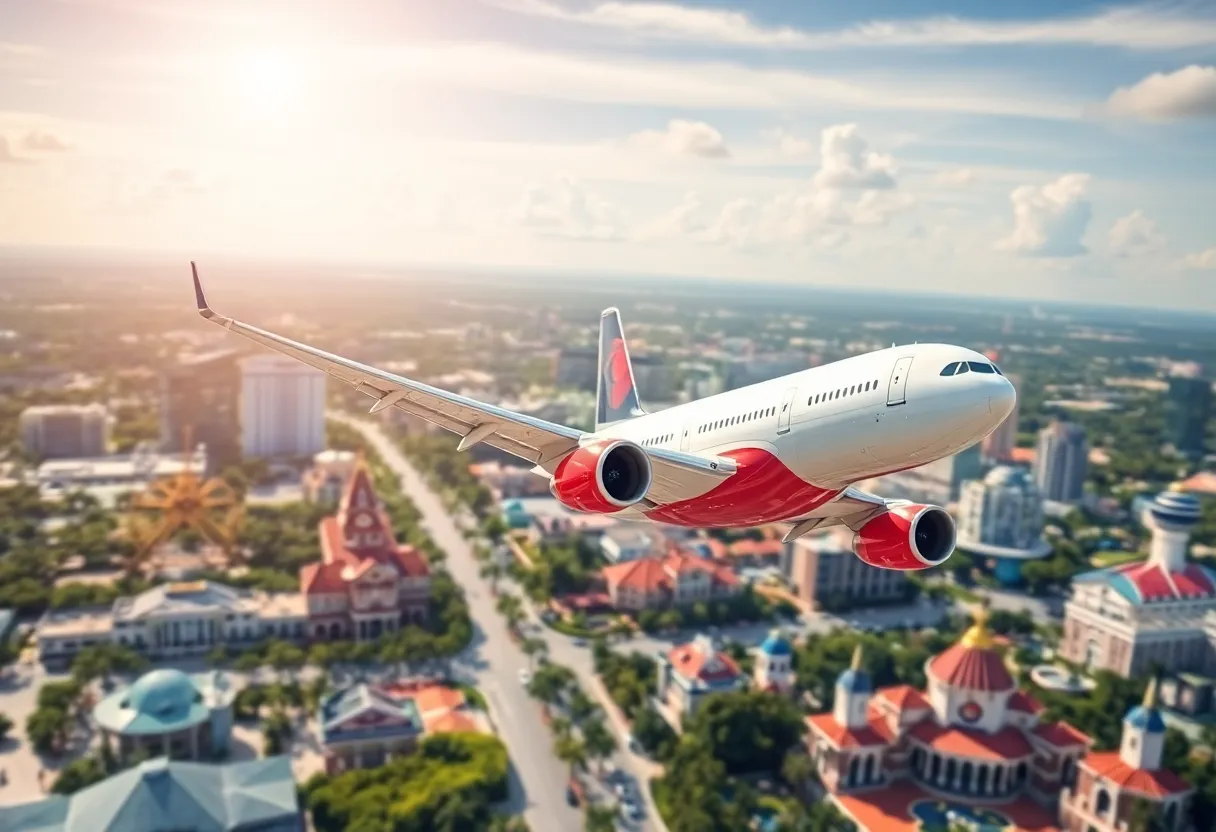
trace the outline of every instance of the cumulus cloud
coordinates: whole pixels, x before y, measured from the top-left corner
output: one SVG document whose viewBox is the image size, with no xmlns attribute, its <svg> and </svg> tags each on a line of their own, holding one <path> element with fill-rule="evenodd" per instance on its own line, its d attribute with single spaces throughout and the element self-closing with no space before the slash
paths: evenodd
<svg viewBox="0 0 1216 832">
<path fill-rule="evenodd" d="M 624 218 L 616 206 L 572 181 L 565 180 L 554 186 L 534 186 L 526 192 L 516 212 L 516 219 L 523 225 L 531 228 L 541 235 L 576 240 L 615 241 L 623 238 Z"/>
<path fill-rule="evenodd" d="M 1152 253 L 1160 249 L 1164 243 L 1164 238 L 1154 221 L 1146 216 L 1142 210 L 1137 209 L 1127 215 L 1116 220 L 1108 233 L 1108 241 L 1112 254 L 1123 257 L 1136 257 Z"/>
<path fill-rule="evenodd" d="M 792 158 L 804 158 L 813 155 L 817 147 L 813 140 L 800 137 L 782 128 L 766 132 L 766 136 L 774 141 L 782 155 Z"/>
<path fill-rule="evenodd" d="M 31 131 L 23 138 L 23 147 L 27 150 L 39 152 L 59 152 L 69 150 L 71 145 L 63 139 L 53 133 L 44 131 Z"/>
<path fill-rule="evenodd" d="M 1216 117 L 1216 67 L 1191 65 L 1171 73 L 1156 73 L 1148 76 L 1133 86 L 1117 89 L 1107 101 L 1107 110 L 1113 114 L 1147 119 L 1170 119 Z"/>
<path fill-rule="evenodd" d="M 976 176 L 973 170 L 969 168 L 958 168 L 960 169 L 947 170 L 939 172 L 934 178 L 934 183 L 940 186 L 953 187 L 958 187 L 971 184 L 976 181 Z"/>
<path fill-rule="evenodd" d="M 622 2 L 618 0 L 602 0 L 576 8 L 550 0 L 496 0 L 496 4 L 514 11 L 658 40 L 681 41 L 730 46 L 820 50 L 867 47 L 948 47 L 1011 44 L 1074 44 L 1149 50 L 1216 45 L 1216 24 L 1210 17 L 1188 15 L 1185 9 L 1157 5 L 1108 9 L 1093 14 L 1037 20 L 982 20 L 943 16 L 917 19 L 873 20 L 842 29 L 813 30 L 763 25 L 742 12 L 688 6 L 662 2 Z"/>
<path fill-rule="evenodd" d="M 1080 173 L 1071 173 L 1043 186 L 1026 185 L 1015 189 L 1011 195 L 1014 223 L 1013 232 L 998 243 L 998 247 L 1024 256 L 1055 257 L 1068 257 L 1081 255 L 1087 252 L 1082 240 L 1091 218 L 1093 208 L 1085 196 L 1090 176 Z"/>
<path fill-rule="evenodd" d="M 1188 255 L 1182 259 L 1181 264 L 1183 268 L 1191 270 L 1216 271 L 1216 246 L 1199 252 Z"/>
<path fill-rule="evenodd" d="M 639 132 L 630 137 L 629 141 L 631 145 L 641 149 L 666 153 L 673 155 L 692 156 L 707 158 L 725 158 L 731 154 L 721 133 L 706 122 L 672 119 L 664 130 L 651 130 Z"/>
<path fill-rule="evenodd" d="M 820 148 L 821 166 L 814 179 L 815 185 L 822 188 L 871 189 L 886 189 L 895 187 L 893 158 L 869 150 L 868 142 L 861 136 L 856 124 L 839 124 L 827 128 L 822 131 Z"/>
<path fill-rule="evenodd" d="M 639 232 L 638 239 L 647 241 L 699 235 L 707 230 L 707 224 L 704 218 L 705 206 L 703 199 L 697 192 L 688 192 L 675 208 L 663 215 Z"/>
</svg>

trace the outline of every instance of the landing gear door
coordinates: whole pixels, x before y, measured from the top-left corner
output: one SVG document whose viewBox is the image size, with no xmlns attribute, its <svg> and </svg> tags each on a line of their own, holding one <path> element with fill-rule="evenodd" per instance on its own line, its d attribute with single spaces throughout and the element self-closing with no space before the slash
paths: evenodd
<svg viewBox="0 0 1216 832">
<path fill-rule="evenodd" d="M 780 408 L 777 434 L 782 435 L 788 433 L 790 429 L 793 405 L 799 389 L 791 386 L 786 392 Z"/>
<path fill-rule="evenodd" d="M 887 406 L 901 405 L 905 403 L 907 377 L 913 360 L 912 356 L 906 356 L 898 359 L 890 377 Z"/>
</svg>

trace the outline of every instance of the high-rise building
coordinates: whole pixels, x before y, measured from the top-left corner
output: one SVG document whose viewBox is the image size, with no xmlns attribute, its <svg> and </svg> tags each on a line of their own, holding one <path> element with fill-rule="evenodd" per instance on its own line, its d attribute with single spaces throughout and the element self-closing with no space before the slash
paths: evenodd
<svg viewBox="0 0 1216 832">
<path fill-rule="evenodd" d="M 1198 456 L 1204 454 L 1207 425 L 1211 414 L 1213 394 L 1211 381 L 1200 374 L 1186 374 L 1176 373 L 1169 378 L 1166 406 L 1166 418 L 1167 440 L 1181 453 Z"/>
<path fill-rule="evenodd" d="M 240 363 L 242 381 L 241 394 L 242 451 L 246 457 L 312 456 L 325 449 L 326 374 L 316 369 L 282 355 L 259 355 L 243 359 Z"/>
<path fill-rule="evenodd" d="M 192 449 L 200 443 L 206 446 L 209 470 L 215 472 L 240 459 L 240 400 L 241 384 L 238 349 L 223 349 L 209 353 L 185 357 L 163 373 L 161 379 L 161 445 L 165 451 L 183 451 L 183 442 L 189 439 Z"/>
<path fill-rule="evenodd" d="M 25 409 L 19 416 L 19 427 L 23 445 L 29 451 L 43 458 L 53 459 L 102 456 L 107 453 L 109 441 L 109 418 L 106 408 L 100 404 L 85 405 L 66 405 L 36 406 Z"/>
<path fill-rule="evenodd" d="M 1052 548 L 1043 538 L 1044 519 L 1042 498 L 1033 480 L 1025 469 L 1008 466 L 994 468 L 983 480 L 972 480 L 963 484 L 957 513 L 958 527 L 958 547 L 972 554 L 995 561 L 994 572 L 998 580 L 1005 584 L 1019 583 L 1022 562 L 1047 557 Z"/>
<path fill-rule="evenodd" d="M 1015 400 L 1013 409 L 1007 418 L 990 434 L 982 442 L 982 455 L 993 462 L 1004 463 L 1010 461 L 1014 449 L 1017 443 L 1019 412 L 1018 402 Z M 1006 377 L 1015 388 L 1020 391 L 1021 385 L 1020 376 L 1006 373 Z M 990 351 L 984 354 L 995 363 L 999 362 L 1000 356 L 996 351 Z"/>
<path fill-rule="evenodd" d="M 981 478 L 984 469 L 980 445 L 975 445 L 957 454 L 940 459 L 918 467 L 883 477 L 876 489 L 894 494 L 904 499 L 940 505 L 946 505 L 957 500 L 964 482 Z"/>
<path fill-rule="evenodd" d="M 1056 502 L 1068 503 L 1079 501 L 1083 495 L 1087 472 L 1088 444 L 1083 427 L 1074 423 L 1057 421 L 1039 431 L 1034 469 L 1034 478 L 1044 499 Z"/>
</svg>

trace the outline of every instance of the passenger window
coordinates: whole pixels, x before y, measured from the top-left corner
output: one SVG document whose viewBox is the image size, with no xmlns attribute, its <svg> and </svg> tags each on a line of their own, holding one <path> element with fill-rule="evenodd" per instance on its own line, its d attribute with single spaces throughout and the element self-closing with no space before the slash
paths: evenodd
<svg viewBox="0 0 1216 832">
<path fill-rule="evenodd" d="M 954 362 L 949 364 L 941 371 L 940 375 L 944 377 L 947 376 L 953 376 L 959 366 L 959 362 Z"/>
<path fill-rule="evenodd" d="M 975 372 L 988 374 L 992 374 L 994 371 L 991 365 L 981 362 L 970 361 L 972 362 L 968 362 L 970 369 Z"/>
<path fill-rule="evenodd" d="M 856 385 L 854 385 L 850 387 L 849 391 L 849 395 L 853 395 L 855 393 L 856 389 Z"/>
</svg>

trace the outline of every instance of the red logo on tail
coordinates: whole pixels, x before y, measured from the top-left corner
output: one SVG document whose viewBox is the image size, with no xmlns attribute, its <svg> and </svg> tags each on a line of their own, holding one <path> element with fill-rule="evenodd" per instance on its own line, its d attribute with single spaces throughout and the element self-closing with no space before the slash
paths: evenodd
<svg viewBox="0 0 1216 832">
<path fill-rule="evenodd" d="M 622 406 L 633 388 L 629 364 L 623 339 L 617 338 L 612 342 L 604 371 L 609 405 L 614 410 Z"/>
</svg>

